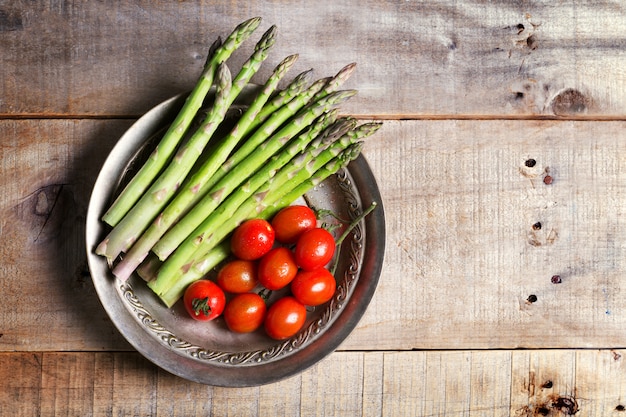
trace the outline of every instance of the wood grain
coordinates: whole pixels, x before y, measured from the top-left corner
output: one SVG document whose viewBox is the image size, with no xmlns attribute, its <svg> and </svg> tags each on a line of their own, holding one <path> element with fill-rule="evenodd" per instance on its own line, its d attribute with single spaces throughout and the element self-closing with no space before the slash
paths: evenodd
<svg viewBox="0 0 626 417">
<path fill-rule="evenodd" d="M 379 134 L 366 142 L 364 153 L 379 183 L 387 221 L 387 241 L 383 271 L 376 294 L 361 323 L 341 348 L 347 350 L 529 348 L 610 348 L 622 346 L 626 312 L 620 298 L 625 287 L 626 229 L 624 183 L 626 179 L 626 144 L 619 138 L 626 125 L 622 122 L 523 121 L 387 121 Z M 5 303 L 0 306 L 0 348 L 4 350 L 129 350 L 101 308 L 85 265 L 84 220 L 91 185 L 106 154 L 128 121 L 0 120 L 0 134 L 12 139 L 5 141 L 0 174 L 2 226 L 1 251 Z M 29 299 L 45 300 L 52 307 L 44 311 Z M 543 181 L 548 174 L 554 179 L 549 185 Z M 536 162 L 533 167 L 525 166 L 530 158 Z M 551 282 L 557 274 L 562 283 Z"/>
<path fill-rule="evenodd" d="M 398 416 L 515 416 L 519 417 L 579 415 L 589 417 L 617 416 L 624 405 L 623 390 L 626 385 L 623 350 L 580 350 L 504 351 L 425 352 L 337 352 L 301 374 L 276 383 L 259 387 L 226 389 L 192 383 L 165 373 L 135 353 L 44 352 L 36 353 L 0 353 L 0 413 L 22 416 L 51 415 L 72 415 L 197 416 L 216 415 L 225 417 L 259 415 L 317 416 L 323 415 Z"/>
<path fill-rule="evenodd" d="M 3 298 L 8 301 L 0 306 L 0 350 L 20 350 L 57 349 L 61 350 L 117 348 L 128 349 L 128 346 L 105 314 L 95 292 L 86 262 L 84 227 L 87 206 L 95 178 L 108 153 L 121 134 L 130 125 L 128 121 L 99 122 L 71 120 L 44 121 L 22 120 L 0 121 L 0 135 L 3 139 L 0 148 L 0 188 L 0 248 L 2 287 Z"/>
<path fill-rule="evenodd" d="M 565 416 L 618 417 L 626 412 L 624 354 L 626 254 L 626 151 L 623 136 L 626 121 L 626 14 L 622 2 L 437 0 L 428 2 L 351 0 L 304 2 L 194 0 L 171 2 L 113 0 L 105 2 L 0 0 L 0 294 L 0 415 L 160 416 L 434 416 L 505 417 Z M 312 67 L 317 77 L 329 76 L 351 61 L 357 62 L 357 72 L 344 86 L 360 90 L 341 110 L 365 120 L 385 119 L 383 130 L 366 142 L 364 153 L 379 183 L 387 222 L 385 263 L 377 292 L 360 324 L 335 353 L 297 376 L 261 387 L 231 389 L 192 383 L 165 372 L 135 352 L 114 327 L 97 298 L 85 260 L 84 223 L 89 194 L 98 171 L 114 143 L 135 118 L 163 100 L 193 87 L 211 43 L 251 16 L 263 17 L 261 28 L 228 62 L 233 70 L 244 61 L 263 30 L 276 23 L 279 39 L 254 81 L 261 83 L 284 56 L 299 52 L 300 58 L 291 75 Z"/>
<path fill-rule="evenodd" d="M 386 122 L 381 135 L 366 143 L 364 151 L 379 182 L 387 216 L 387 247 L 382 277 L 377 293 L 359 328 L 343 347 L 412 348 L 444 349 L 540 347 L 611 347 L 623 345 L 623 304 L 619 301 L 624 283 L 623 267 L 625 226 L 623 222 L 625 155 L 622 122 L 466 121 L 404 122 Z M 551 282 L 554 275 L 560 276 L 560 284 Z M 553 180 L 548 186 L 544 181 L 548 174 Z M 535 160 L 533 167 L 525 166 L 530 159 Z"/>
<path fill-rule="evenodd" d="M 163 99 L 190 89 L 200 72 L 210 44 L 219 36 L 226 36 L 237 23 L 256 15 L 265 19 L 259 32 L 274 24 L 279 27 L 279 38 L 270 58 L 256 79 L 259 83 L 284 56 L 298 52 L 301 56 L 296 70 L 314 68 L 320 77 L 332 74 L 353 60 L 360 66 L 349 87 L 359 89 L 360 96 L 344 106 L 348 113 L 381 117 L 405 117 L 429 115 L 510 116 L 624 117 L 626 107 L 625 38 L 626 14 L 621 3 L 568 1 L 531 3 L 506 0 L 491 2 L 442 0 L 427 2 L 336 1 L 323 3 L 279 2 L 169 2 L 129 1 L 96 2 L 84 7 L 72 1 L 36 2 L 17 0 L 1 5 L 0 65 L 4 75 L 0 81 L 0 115 L 139 115 Z M 242 63 L 254 43 L 251 39 L 231 61 L 233 69 Z"/>
</svg>

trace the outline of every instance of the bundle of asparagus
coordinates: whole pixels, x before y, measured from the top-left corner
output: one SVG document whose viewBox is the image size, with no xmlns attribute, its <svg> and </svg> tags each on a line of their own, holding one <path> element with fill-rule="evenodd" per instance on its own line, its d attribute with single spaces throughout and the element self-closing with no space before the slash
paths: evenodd
<svg viewBox="0 0 626 417">
<path fill-rule="evenodd" d="M 238 25 L 223 43 L 220 38 L 212 45 L 203 72 L 178 114 L 148 159 L 123 190 L 101 219 L 113 228 L 96 248 L 96 253 L 109 259 L 116 277 L 123 281 L 136 271 L 167 306 L 173 305 L 182 295 L 185 288 L 229 256 L 228 236 L 244 220 L 255 217 L 268 219 L 280 209 L 292 203 L 316 185 L 345 166 L 360 154 L 361 140 L 378 130 L 380 123 L 364 123 L 360 125 L 351 117 L 337 117 L 337 106 L 357 93 L 353 90 L 338 90 L 355 70 L 355 64 L 346 65 L 334 76 L 311 81 L 311 69 L 294 77 L 285 89 L 278 90 L 279 83 L 299 57 L 291 54 L 279 63 L 250 103 L 223 138 L 215 133 L 225 122 L 226 113 L 266 59 L 276 37 L 276 27 L 272 26 L 262 35 L 250 57 L 233 79 L 226 62 L 232 54 L 259 26 L 261 18 L 252 18 Z M 200 126 L 195 128 L 192 123 L 214 87 L 214 95 Z M 209 141 L 212 145 L 210 154 L 204 155 Z"/>
</svg>

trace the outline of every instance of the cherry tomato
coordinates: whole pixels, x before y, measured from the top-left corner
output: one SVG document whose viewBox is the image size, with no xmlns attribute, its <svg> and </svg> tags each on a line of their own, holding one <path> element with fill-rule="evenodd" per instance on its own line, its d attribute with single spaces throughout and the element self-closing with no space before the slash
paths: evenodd
<svg viewBox="0 0 626 417">
<path fill-rule="evenodd" d="M 196 320 L 203 321 L 210 321 L 221 315 L 225 306 L 225 295 L 223 291 L 220 287 L 210 280 L 203 279 L 194 282 L 187 287 L 183 296 L 184 306 L 191 317 Z"/>
<path fill-rule="evenodd" d="M 303 326 L 306 320 L 306 309 L 304 305 L 291 296 L 286 296 L 279 299 L 269 307 L 264 323 L 264 327 L 267 334 L 272 338 L 278 340 L 286 339 L 296 334 Z"/>
<path fill-rule="evenodd" d="M 333 257 L 335 249 L 335 240 L 331 233 L 322 228 L 316 227 L 316 228 L 306 231 L 300 236 L 296 244 L 295 251 L 295 255 L 296 261 L 299 267 L 305 270 L 314 270 L 325 266 Z"/>
<path fill-rule="evenodd" d="M 284 244 L 290 244 L 295 243 L 300 235 L 305 231 L 315 228 L 317 224 L 317 219 L 314 211 L 307 206 L 301 205 L 293 205 L 281 209 L 274 217 L 271 222 L 276 234 L 276 240 Z"/>
<path fill-rule="evenodd" d="M 251 293 L 246 293 L 238 294 L 231 299 L 226 306 L 223 313 L 225 322 L 231 331 L 239 333 L 248 333 L 257 329 L 263 324 L 267 308 L 264 300 L 259 294 Z"/>
<path fill-rule="evenodd" d="M 245 260 L 255 260 L 260 258 L 272 248 L 275 238 L 275 233 L 269 222 L 263 219 L 251 219 L 242 223 L 234 232 L 231 239 L 231 249 L 233 253 L 237 258 Z"/>
<path fill-rule="evenodd" d="M 298 272 L 298 268 L 292 251 L 285 247 L 276 247 L 263 256 L 259 262 L 258 273 L 258 280 L 261 285 L 270 290 L 278 290 L 288 285 L 294 278 Z"/>
<path fill-rule="evenodd" d="M 218 272 L 216 279 L 217 284 L 226 292 L 235 293 L 243 293 L 251 291 L 257 284 L 257 262 L 238 259 L 236 259 L 225 264 Z"/>
<path fill-rule="evenodd" d="M 336 289 L 336 281 L 333 275 L 326 268 L 321 268 L 311 271 L 300 271 L 291 283 L 291 291 L 294 297 L 303 304 L 307 306 L 317 306 L 327 302 L 333 297 Z"/>
</svg>

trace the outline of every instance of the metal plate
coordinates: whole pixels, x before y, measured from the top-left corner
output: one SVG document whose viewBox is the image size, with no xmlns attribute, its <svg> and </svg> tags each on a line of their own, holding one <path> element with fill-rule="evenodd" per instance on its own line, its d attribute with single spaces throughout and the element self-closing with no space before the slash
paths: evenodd
<svg viewBox="0 0 626 417">
<path fill-rule="evenodd" d="M 306 195 L 306 201 L 317 208 L 330 209 L 343 218 L 355 218 L 375 200 L 379 206 L 360 223 L 343 243 L 339 256 L 332 262 L 337 262 L 337 291 L 334 298 L 324 305 L 308 310 L 306 324 L 300 333 L 285 341 L 274 341 L 261 331 L 242 335 L 229 332 L 221 317 L 208 323 L 195 321 L 188 317 L 180 301 L 168 310 L 139 277 L 134 275 L 126 282 L 121 282 L 114 277 L 105 258 L 95 255 L 94 249 L 110 229 L 100 219 L 110 203 L 126 172 L 151 137 L 173 119 L 183 103 L 185 96 L 181 95 L 164 102 L 152 109 L 131 126 L 120 139 L 106 160 L 96 181 L 89 204 L 86 223 L 87 257 L 94 285 L 104 308 L 119 331 L 135 349 L 152 362 L 171 373 L 192 381 L 211 385 L 238 387 L 260 385 L 277 381 L 300 372 L 316 363 L 335 350 L 356 326 L 367 307 L 375 291 L 382 266 L 385 242 L 385 225 L 382 201 L 374 178 L 365 159 L 361 156 L 338 174 L 329 178 Z M 243 98 L 254 93 L 254 86 L 244 90 Z"/>
</svg>

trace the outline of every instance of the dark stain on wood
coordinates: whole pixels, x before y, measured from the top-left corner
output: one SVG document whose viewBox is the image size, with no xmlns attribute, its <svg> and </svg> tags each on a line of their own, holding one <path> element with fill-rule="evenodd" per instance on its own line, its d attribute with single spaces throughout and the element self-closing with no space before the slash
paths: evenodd
<svg viewBox="0 0 626 417">
<path fill-rule="evenodd" d="M 541 388 L 548 389 L 553 387 L 553 382 L 550 380 L 549 380 L 542 384 Z"/>
<path fill-rule="evenodd" d="M 23 24 L 21 16 L 12 14 L 4 10 L 0 10 L 0 32 L 5 32 L 21 30 L 23 29 Z"/>
<path fill-rule="evenodd" d="M 64 214 L 59 212 L 60 209 L 64 209 L 65 202 L 63 197 L 65 184 L 60 184 L 55 183 L 45 185 L 37 189 L 28 196 L 23 203 L 19 204 L 15 207 L 17 211 L 17 216 L 25 221 L 30 223 L 33 229 L 37 229 L 34 234 L 33 241 L 37 242 L 48 237 L 56 236 L 58 234 L 59 224 L 64 220 Z"/>
<path fill-rule="evenodd" d="M 518 416 L 528 417 L 551 416 L 569 416 L 577 414 L 579 411 L 578 403 L 574 397 L 567 395 L 552 394 L 534 404 L 530 404 L 519 409 L 516 414 Z"/>
<path fill-rule="evenodd" d="M 556 396 L 552 398 L 552 402 L 550 406 L 554 409 L 562 412 L 566 415 L 572 415 L 576 414 L 579 410 L 577 402 L 574 397 L 568 396 Z"/>
<path fill-rule="evenodd" d="M 90 290 L 94 289 L 92 285 L 92 279 L 86 258 L 83 263 L 77 266 L 72 284 L 72 289 L 83 290 Z"/>
<path fill-rule="evenodd" d="M 553 183 L 554 179 L 551 175 L 545 175 L 543 179 L 544 184 L 549 185 Z"/>
</svg>

